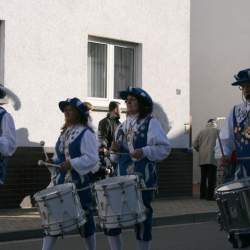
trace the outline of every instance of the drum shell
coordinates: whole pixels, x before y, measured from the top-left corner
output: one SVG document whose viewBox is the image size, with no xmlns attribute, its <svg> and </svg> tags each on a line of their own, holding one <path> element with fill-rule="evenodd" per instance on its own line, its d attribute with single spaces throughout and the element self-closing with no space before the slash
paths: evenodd
<svg viewBox="0 0 250 250">
<path fill-rule="evenodd" d="M 227 232 L 242 233 L 250 232 L 250 186 L 247 186 L 236 189 L 224 191 L 221 191 L 221 187 L 217 189 L 215 193 L 218 206 L 220 210 L 220 214 L 223 226 L 223 227 Z"/>
<path fill-rule="evenodd" d="M 84 212 L 81 206 L 80 201 L 75 188 L 74 184 L 70 183 L 58 185 L 47 189 L 42 190 L 34 195 L 35 200 L 36 200 L 42 221 L 42 226 L 45 230 L 45 234 L 53 236 L 60 235 L 64 234 L 65 232 L 69 232 L 76 229 L 85 223 Z"/>
<path fill-rule="evenodd" d="M 95 186 L 97 205 L 98 211 L 98 215 L 101 226 L 108 229 L 115 228 L 126 228 L 141 222 L 145 220 L 145 208 L 142 199 L 141 192 L 138 188 L 137 176 L 129 175 L 131 176 L 125 176 L 111 177 L 96 183 Z M 112 180 L 118 180 L 118 182 L 111 183 L 114 181 Z"/>
</svg>

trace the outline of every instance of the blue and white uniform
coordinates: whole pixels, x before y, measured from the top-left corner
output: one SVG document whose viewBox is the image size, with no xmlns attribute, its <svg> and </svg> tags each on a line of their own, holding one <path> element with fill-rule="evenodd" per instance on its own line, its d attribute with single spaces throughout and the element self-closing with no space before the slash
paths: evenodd
<svg viewBox="0 0 250 250">
<path fill-rule="evenodd" d="M 227 118 L 225 125 L 221 130 L 220 134 L 221 142 L 225 156 L 230 157 L 233 151 L 236 150 L 237 162 L 235 168 L 227 175 L 225 181 L 231 181 L 240 179 L 250 177 L 250 102 L 243 102 L 232 109 Z M 250 234 L 240 234 L 239 238 L 242 244 L 249 245 Z M 221 158 L 222 155 L 218 140 L 215 149 L 215 154 L 216 158 Z M 233 246 L 237 242 L 235 237 L 233 233 L 229 233 L 229 241 L 233 243 Z"/>
<path fill-rule="evenodd" d="M 115 135 L 115 140 L 119 147 L 121 153 L 128 153 L 128 154 L 122 154 L 116 159 L 118 163 L 118 174 L 121 175 L 137 174 L 142 180 L 146 188 L 157 188 L 157 173 L 156 162 L 162 160 L 168 156 L 170 152 L 170 145 L 166 135 L 158 120 L 149 115 L 145 118 L 140 120 L 135 116 L 128 116 L 125 122 L 122 123 L 117 129 Z M 153 210 L 151 206 L 151 203 L 153 199 L 153 191 L 143 191 L 142 194 L 143 203 L 147 210 L 146 219 L 142 224 L 136 225 L 136 234 L 137 240 L 144 241 L 151 241 L 152 237 L 151 230 L 152 232 L 152 220 Z M 132 159 L 129 154 L 132 153 L 136 149 L 143 149 L 143 158 L 139 160 Z M 107 235 L 114 236 L 121 233 L 121 229 L 112 229 L 105 232 Z"/>
<path fill-rule="evenodd" d="M 12 116 L 2 107 L 0 107 L 0 158 L 0 185 L 5 183 L 4 182 L 6 177 L 6 170 L 8 162 L 8 158 L 13 155 L 16 149 L 16 134 L 15 125 Z"/>
<path fill-rule="evenodd" d="M 82 125 L 75 125 L 67 128 L 60 136 L 56 144 L 55 151 L 52 161 L 56 164 L 60 164 L 69 159 L 72 168 L 69 175 L 65 172 L 58 170 L 58 173 L 56 177 L 56 184 L 62 184 L 66 181 L 71 181 L 75 183 L 82 207 L 84 209 L 87 221 L 84 225 L 84 235 L 87 249 L 92 250 L 96 249 L 95 236 L 95 224 L 93 214 L 93 197 L 91 191 L 89 178 L 87 174 L 95 167 L 98 161 L 98 151 L 96 135 L 94 133 L 91 129 Z M 57 237 L 47 236 L 43 240 L 43 245 L 42 250 L 52 250 Z M 71 180 L 65 180 L 70 176 Z"/>
<path fill-rule="evenodd" d="M 87 217 L 87 221 L 84 227 L 84 236 L 87 237 L 91 236 L 95 231 L 95 226 L 93 216 L 93 204 L 89 178 L 87 174 L 95 167 L 98 161 L 97 141 L 94 132 L 90 128 L 80 125 L 76 125 L 70 127 L 65 130 L 59 138 L 56 144 L 55 151 L 53 158 L 53 162 L 56 164 L 60 164 L 65 161 L 69 160 L 72 167 L 71 174 L 72 182 L 75 183 L 82 206 L 85 211 Z M 65 181 L 66 172 L 59 172 L 56 179 L 58 184 L 63 184 Z"/>
<path fill-rule="evenodd" d="M 237 167 L 235 171 L 234 176 L 232 176 L 232 179 L 239 179 L 250 176 L 250 160 L 240 159 L 246 157 L 250 157 L 250 102 L 244 102 L 240 104 L 235 106 L 230 112 L 227 118 L 224 126 L 220 132 L 220 136 L 223 149 L 225 156 L 230 157 L 233 151 L 236 150 L 237 160 Z M 215 149 L 215 156 L 217 159 L 222 157 L 221 149 L 220 149 L 218 141 L 217 141 Z"/>
</svg>

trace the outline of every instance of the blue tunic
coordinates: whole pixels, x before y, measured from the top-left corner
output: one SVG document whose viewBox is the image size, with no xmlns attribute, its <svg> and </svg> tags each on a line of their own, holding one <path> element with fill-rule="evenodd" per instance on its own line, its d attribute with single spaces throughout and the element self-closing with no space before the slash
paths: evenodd
<svg viewBox="0 0 250 250">
<path fill-rule="evenodd" d="M 120 175 L 137 174 L 144 182 L 147 188 L 157 187 L 157 177 L 156 164 L 145 157 L 142 159 L 137 161 L 133 161 L 129 154 L 124 154 L 119 157 L 118 161 L 119 171 Z M 134 149 L 138 149 L 147 146 L 147 135 L 150 121 L 152 117 L 148 116 L 144 121 L 138 128 L 134 134 L 133 141 L 133 145 Z M 127 143 L 126 134 L 125 136 L 124 132 L 121 126 L 118 130 L 116 139 L 121 148 L 119 149 L 123 153 L 129 153 L 128 149 L 124 148 L 124 142 Z"/>
<path fill-rule="evenodd" d="M 157 187 L 157 179 L 156 164 L 145 157 L 142 159 L 137 161 L 133 161 L 129 154 L 120 154 L 118 161 L 118 166 L 120 175 L 124 175 L 135 174 L 139 176 L 143 180 L 146 187 L 148 188 Z M 137 240 L 150 241 L 152 240 L 152 224 L 153 210 L 151 204 L 154 195 L 152 190 L 150 191 L 142 191 L 142 197 L 143 203 L 146 209 L 146 219 L 143 223 L 135 225 L 135 231 Z M 152 116 L 147 116 L 144 120 L 140 125 L 137 130 L 134 134 L 133 139 L 133 145 L 134 149 L 138 149 L 143 147 L 147 145 L 147 137 L 149 125 Z M 116 141 L 120 147 L 120 152 L 125 153 L 129 153 L 128 149 L 123 146 L 125 144 L 127 147 L 127 138 L 121 126 L 118 129 L 116 137 Z M 121 228 L 116 228 L 114 229 L 104 230 L 105 234 L 111 236 L 117 235 L 121 233 Z"/>
<path fill-rule="evenodd" d="M 1 155 L 0 156 L 0 184 L 4 184 L 6 177 L 6 172 L 8 160 L 8 158 Z M 4 108 L 0 107 L 0 124 L 1 124 L 3 117 L 6 112 L 6 110 Z M 2 131 L 0 131 L 1 135 L 2 133 Z"/>
<path fill-rule="evenodd" d="M 95 231 L 95 225 L 93 215 L 93 205 L 94 207 L 92 192 L 91 194 L 89 175 L 80 176 L 73 168 L 71 171 L 72 181 L 76 186 L 82 207 L 85 211 L 87 221 L 84 225 L 84 237 L 88 237 L 92 235 Z M 81 146 L 81 140 L 87 130 L 91 130 L 89 128 L 85 128 L 70 144 L 69 142 L 68 149 L 71 160 L 73 158 L 80 157 L 82 154 L 80 150 Z M 59 137 L 55 148 L 58 160 L 53 163 L 60 164 L 66 160 L 64 149 L 64 141 Z M 59 171 L 57 178 L 57 184 L 63 184 L 65 181 L 66 172 Z"/>
<path fill-rule="evenodd" d="M 240 121 L 242 122 L 237 122 L 235 111 L 234 107 L 233 118 L 234 138 L 236 151 L 237 159 L 237 166 L 236 170 L 234 174 L 234 178 L 237 179 L 245 178 L 250 176 L 250 160 L 242 159 L 240 158 L 246 157 L 250 157 L 250 112 L 246 112 L 245 114 L 245 118 Z M 248 128 L 249 130 L 249 136 L 248 133 Z"/>
</svg>

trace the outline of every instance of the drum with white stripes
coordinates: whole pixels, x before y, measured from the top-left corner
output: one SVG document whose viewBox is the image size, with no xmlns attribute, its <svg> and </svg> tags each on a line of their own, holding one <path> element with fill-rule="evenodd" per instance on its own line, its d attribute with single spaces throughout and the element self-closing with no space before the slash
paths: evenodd
<svg viewBox="0 0 250 250">
<path fill-rule="evenodd" d="M 133 175 L 129 175 L 127 176 L 120 176 L 107 178 L 103 180 L 99 181 L 95 183 L 96 198 L 99 220 L 101 226 L 108 229 L 115 228 L 124 228 L 143 222 L 145 219 L 145 208 L 143 204 L 141 193 L 137 176 Z"/>
<path fill-rule="evenodd" d="M 42 221 L 42 226 L 45 231 L 45 234 L 53 236 L 62 235 L 67 232 L 77 229 L 85 223 L 85 219 L 84 212 L 81 206 L 79 198 L 74 183 L 67 183 L 65 184 L 58 185 L 42 190 L 34 195 L 35 201 L 37 202 L 40 214 Z"/>
</svg>

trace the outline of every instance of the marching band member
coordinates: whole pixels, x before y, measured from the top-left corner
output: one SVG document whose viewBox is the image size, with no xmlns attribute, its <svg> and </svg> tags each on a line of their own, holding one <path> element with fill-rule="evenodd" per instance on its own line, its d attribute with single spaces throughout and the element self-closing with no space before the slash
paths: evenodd
<svg viewBox="0 0 250 250">
<path fill-rule="evenodd" d="M 232 171 L 231 176 L 227 176 L 227 180 L 234 180 L 241 179 L 246 177 L 250 177 L 250 69 L 246 69 L 241 71 L 235 76 L 236 82 L 232 83 L 233 86 L 239 86 L 242 92 L 242 97 L 243 101 L 241 104 L 235 105 L 229 114 L 227 118 L 225 126 L 221 130 L 220 135 L 221 147 L 218 139 L 215 148 L 216 158 L 219 159 L 219 166 L 224 166 L 225 169 L 230 165 L 232 157 L 231 156 L 235 149 L 236 152 L 237 165 L 233 172 Z M 230 233 L 229 240 L 233 245 L 235 247 L 246 247 L 250 245 L 250 234 L 243 234 L 239 235 L 239 239 Z"/>
<path fill-rule="evenodd" d="M 55 153 L 53 157 L 53 163 L 60 165 L 60 170 L 57 176 L 57 184 L 63 184 L 70 171 L 72 181 L 76 186 L 82 207 L 85 211 L 87 222 L 83 225 L 84 229 L 82 234 L 85 239 L 86 245 L 88 250 L 96 250 L 95 229 L 92 207 L 93 205 L 88 173 L 95 167 L 98 160 L 98 149 L 96 136 L 92 130 L 87 126 L 89 113 L 87 108 L 77 97 L 60 102 L 59 105 L 60 110 L 64 113 L 65 119 L 65 123 L 62 129 L 61 135 L 59 137 L 55 147 Z M 43 250 L 51 250 L 55 243 L 57 237 L 45 236 L 43 240 Z"/>
<path fill-rule="evenodd" d="M 16 149 L 16 133 L 14 121 L 10 113 L 9 113 L 1 106 L 8 103 L 8 101 L 6 97 L 6 92 L 4 87 L 1 83 L 0 85 L 0 128 L 1 126 L 0 133 L 0 185 L 3 185 L 6 177 L 6 170 L 8 162 L 8 157 L 12 156 L 14 153 Z"/>
<path fill-rule="evenodd" d="M 123 154 L 117 154 L 118 172 L 121 175 L 137 174 L 141 179 L 144 185 L 145 189 L 142 193 L 142 198 L 146 211 L 146 219 L 143 223 L 136 225 L 135 230 L 139 250 L 146 250 L 150 249 L 152 237 L 152 221 L 153 211 L 151 204 L 154 194 L 153 188 L 156 188 L 157 182 L 157 177 L 156 162 L 162 160 L 168 156 L 170 152 L 170 145 L 165 133 L 162 128 L 158 120 L 152 117 L 153 102 L 148 93 L 140 88 L 129 87 L 127 90 L 120 92 L 121 99 L 125 100 L 127 108 L 127 119 L 116 128 L 115 140 L 111 147 L 112 150 Z M 122 230 L 118 228 L 114 229 L 105 230 L 111 250 L 120 250 L 122 247 L 120 235 Z"/>
</svg>

